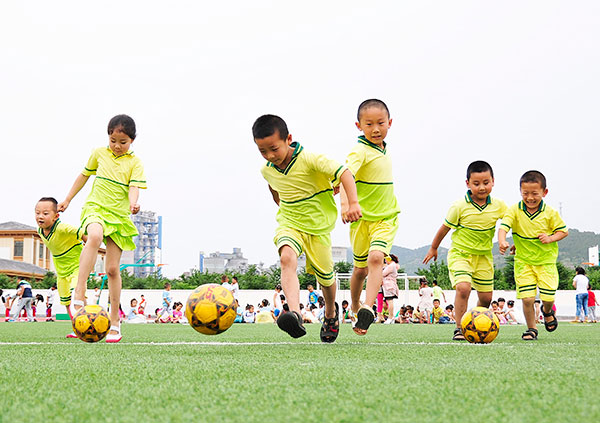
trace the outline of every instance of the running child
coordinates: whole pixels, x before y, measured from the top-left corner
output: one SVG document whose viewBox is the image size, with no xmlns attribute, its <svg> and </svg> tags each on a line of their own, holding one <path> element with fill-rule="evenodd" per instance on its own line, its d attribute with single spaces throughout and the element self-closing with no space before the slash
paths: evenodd
<svg viewBox="0 0 600 423">
<path fill-rule="evenodd" d="M 58 212 L 65 211 L 74 197 L 84 186 L 91 175 L 96 175 L 91 191 L 82 209 L 80 230 L 80 236 L 87 235 L 88 239 L 80 256 L 80 270 L 72 304 L 77 309 L 83 306 L 87 279 L 95 264 L 98 249 L 103 240 L 106 246 L 106 271 L 108 278 L 110 304 L 120 304 L 121 288 L 122 284 L 119 267 L 122 250 L 135 250 L 133 239 L 139 233 L 130 218 L 130 213 L 135 214 L 141 209 L 138 203 L 139 189 L 147 188 L 142 161 L 129 150 L 136 137 L 136 126 L 132 118 L 126 115 L 117 115 L 110 120 L 108 127 L 109 142 L 107 147 L 100 147 L 93 151 L 83 171 L 78 176 L 64 201 L 58 205 Z M 119 342 L 121 338 L 119 319 L 119 308 L 115 306 L 110 308 L 111 327 L 105 341 L 111 343 Z"/>
<path fill-rule="evenodd" d="M 510 207 L 503 218 L 498 237 L 500 254 L 504 254 L 510 246 L 506 239 L 507 233 L 512 230 L 515 250 L 514 275 L 516 284 L 517 298 L 523 300 L 523 310 L 528 328 L 522 335 L 522 339 L 528 341 L 537 339 L 536 316 L 534 305 L 535 297 L 538 289 L 542 303 L 541 311 L 544 317 L 544 324 L 547 331 L 551 332 L 555 330 L 559 324 L 553 309 L 555 294 L 559 281 L 556 263 L 558 255 L 558 242 L 568 236 L 568 231 L 564 222 L 558 212 L 546 204 L 543 199 L 548 193 L 545 176 L 540 171 L 532 170 L 524 173 L 520 180 L 520 189 L 522 201 Z"/>
<path fill-rule="evenodd" d="M 307 258 L 306 272 L 314 274 L 323 288 L 323 296 L 325 300 L 325 316 L 319 337 L 324 342 L 334 342 L 339 332 L 339 312 L 335 302 L 336 288 L 333 273 L 330 233 L 335 226 L 337 210 L 333 195 L 334 188 L 342 184 L 347 192 L 349 204 L 347 214 L 347 221 L 354 221 L 360 218 L 361 213 L 356 194 L 356 189 L 351 173 L 342 165 L 324 156 L 307 151 L 297 142 L 293 142 L 285 122 L 279 116 L 265 115 L 257 119 L 252 128 L 254 140 L 261 154 L 267 161 L 260 171 L 268 183 L 273 199 L 278 206 L 277 221 L 279 225 L 274 240 L 279 252 L 281 264 L 281 283 L 290 311 L 282 313 L 277 320 L 278 326 L 292 337 L 297 338 L 306 334 L 299 304 L 299 283 L 297 275 L 297 258 L 305 251 Z"/>
<path fill-rule="evenodd" d="M 359 105 L 356 126 L 363 133 L 348 156 L 346 163 L 356 182 L 358 199 L 363 217 L 350 225 L 350 236 L 354 259 L 354 267 L 350 281 L 352 310 L 357 315 L 353 330 L 359 335 L 365 335 L 375 318 L 372 307 L 382 283 L 382 264 L 385 257 L 389 255 L 398 227 L 397 216 L 400 212 L 394 192 L 391 160 L 388 154 L 385 139 L 392 122 L 388 108 L 382 100 L 369 99 Z M 342 219 L 344 223 L 353 221 L 349 219 L 346 193 L 341 190 Z M 365 303 L 361 304 L 360 298 L 367 275 Z"/>
<path fill-rule="evenodd" d="M 474 161 L 467 167 L 466 183 L 468 190 L 464 198 L 455 202 L 450 208 L 444 222 L 434 237 L 432 244 L 423 261 L 425 265 L 432 259 L 437 260 L 439 245 L 450 230 L 454 229 L 452 236 L 452 244 L 447 256 L 449 275 L 452 285 L 456 290 L 454 309 L 456 326 L 452 340 L 465 341 L 461 328 L 460 322 L 467 309 L 468 301 L 472 288 L 478 292 L 478 306 L 488 308 L 492 300 L 494 281 L 494 272 L 492 250 L 497 221 L 504 217 L 507 207 L 503 201 L 490 196 L 494 183 L 494 175 L 491 167 L 486 161 Z"/>
</svg>

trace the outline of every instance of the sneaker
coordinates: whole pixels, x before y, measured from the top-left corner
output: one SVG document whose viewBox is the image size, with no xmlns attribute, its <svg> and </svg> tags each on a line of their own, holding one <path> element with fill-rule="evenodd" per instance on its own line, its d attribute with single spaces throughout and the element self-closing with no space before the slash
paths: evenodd
<svg viewBox="0 0 600 423">
<path fill-rule="evenodd" d="M 303 325 L 303 320 L 300 314 L 295 311 L 291 311 L 280 314 L 277 320 L 277 324 L 279 328 L 287 333 L 294 338 L 298 338 L 306 335 L 306 330 Z"/>
<path fill-rule="evenodd" d="M 395 320 L 393 319 L 389 319 L 385 321 L 384 324 L 394 324 L 395 322 Z"/>
<path fill-rule="evenodd" d="M 66 338 L 72 339 L 76 339 L 77 337 L 75 333 L 73 332 L 72 332 L 68 334 L 67 333 Z"/>
<path fill-rule="evenodd" d="M 333 318 L 325 318 L 321 328 L 320 334 L 320 338 L 322 342 L 328 343 L 332 343 L 336 340 L 339 333 L 339 307 L 337 303 L 335 303 L 335 314 Z"/>
<path fill-rule="evenodd" d="M 120 327 L 115 326 L 111 326 L 109 332 L 106 337 L 106 342 L 109 343 L 117 343 L 121 341 L 122 337 L 120 330 Z M 114 331 L 118 333 L 115 334 L 111 334 L 110 331 Z"/>
</svg>

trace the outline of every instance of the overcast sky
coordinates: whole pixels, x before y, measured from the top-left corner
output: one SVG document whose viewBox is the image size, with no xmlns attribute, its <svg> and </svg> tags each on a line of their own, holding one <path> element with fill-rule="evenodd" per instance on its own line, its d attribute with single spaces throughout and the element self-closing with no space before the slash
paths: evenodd
<svg viewBox="0 0 600 423">
<path fill-rule="evenodd" d="M 598 157 L 600 102 L 600 3 L 592 1 L 429 2 L 302 1 L 291 5 L 284 1 L 162 2 L 144 0 L 92 2 L 3 1 L 0 7 L 0 127 L 2 140 L 0 220 L 35 225 L 33 207 L 39 196 L 55 196 L 61 202 L 93 149 L 107 144 L 106 125 L 113 115 L 126 112 L 136 120 L 139 134 L 132 147 L 145 164 L 149 189 L 140 194 L 141 209 L 158 212 L 164 219 L 163 258 L 165 275 L 176 276 L 198 264 L 199 250 L 228 252 L 239 246 L 251 262 L 275 263 L 277 256 L 273 241 L 276 207 L 258 170 L 264 162 L 253 142 L 250 125 L 263 113 L 279 114 L 286 120 L 294 139 L 312 151 L 324 152 L 342 163 L 359 134 L 354 125 L 356 109 L 361 100 L 376 97 L 387 102 L 394 122 L 386 140 L 394 165 L 394 183 L 402 213 L 395 245 L 414 248 L 429 244 L 451 203 L 465 194 L 465 169 L 472 160 L 489 160 L 496 173 L 495 195 L 512 204 L 519 200 L 518 179 L 525 170 L 538 169 L 548 176 L 548 204 L 561 209 L 569 227 L 600 232 Z M 90 180 L 61 219 L 78 225 L 82 205 L 92 184 Z M 348 228 L 340 222 L 332 234 L 333 245 L 349 246 Z"/>
</svg>

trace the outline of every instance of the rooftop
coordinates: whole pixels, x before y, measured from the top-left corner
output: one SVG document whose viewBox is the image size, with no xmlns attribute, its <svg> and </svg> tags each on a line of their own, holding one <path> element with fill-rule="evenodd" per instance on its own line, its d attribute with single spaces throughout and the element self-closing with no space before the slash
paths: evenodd
<svg viewBox="0 0 600 423">
<path fill-rule="evenodd" d="M 35 265 L 29 263 L 0 258 L 0 273 L 1 273 L 13 276 L 30 276 L 43 277 L 49 271 L 45 269 Z"/>
<path fill-rule="evenodd" d="M 37 231 L 37 228 L 17 222 L 11 221 L 10 222 L 6 222 L 0 223 L 0 231 L 16 231 L 14 230 L 20 231 L 24 231 L 28 230 Z"/>
</svg>

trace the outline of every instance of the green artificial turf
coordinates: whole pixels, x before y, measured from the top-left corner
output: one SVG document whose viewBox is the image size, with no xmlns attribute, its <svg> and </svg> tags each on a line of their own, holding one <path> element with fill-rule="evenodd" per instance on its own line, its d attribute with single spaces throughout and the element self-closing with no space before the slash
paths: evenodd
<svg viewBox="0 0 600 423">
<path fill-rule="evenodd" d="M 236 325 L 219 336 L 203 336 L 186 325 L 123 325 L 124 339 L 118 344 L 90 344 L 63 338 L 70 328 L 67 322 L 0 323 L 0 422 L 31 421 L 42 419 L 47 422 L 77 421 L 152 422 L 156 421 L 257 422 L 291 421 L 296 422 L 477 422 L 481 421 L 514 422 L 600 421 L 598 361 L 600 357 L 600 325 L 577 325 L 562 322 L 555 333 L 546 333 L 540 325 L 540 340 L 533 342 L 520 341 L 524 326 L 505 326 L 491 345 L 474 345 L 450 341 L 453 327 L 449 325 L 374 325 L 365 337 L 356 336 L 348 325 L 342 325 L 340 336 L 335 344 L 320 344 L 318 325 L 307 325 L 308 335 L 295 341 L 272 324 Z"/>
</svg>

